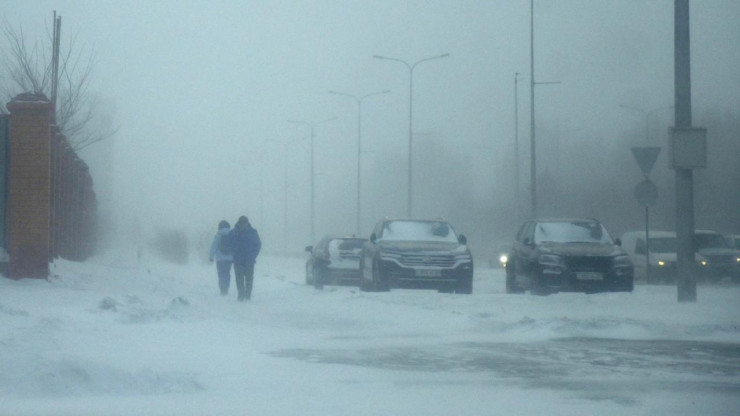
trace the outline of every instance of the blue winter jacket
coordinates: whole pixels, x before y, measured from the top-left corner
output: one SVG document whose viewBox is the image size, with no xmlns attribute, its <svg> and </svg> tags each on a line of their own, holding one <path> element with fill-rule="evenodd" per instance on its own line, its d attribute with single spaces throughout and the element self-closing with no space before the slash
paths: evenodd
<svg viewBox="0 0 740 416">
<path fill-rule="evenodd" d="M 228 228 L 223 228 L 218 231 L 214 237 L 213 241 L 210 248 L 210 252 L 209 256 L 210 260 L 223 261 L 233 261 L 233 258 L 231 254 L 225 254 L 220 251 L 220 244 L 221 238 L 228 238 L 229 232 L 232 230 Z"/>
<path fill-rule="evenodd" d="M 229 236 L 232 250 L 233 262 L 236 264 L 243 265 L 254 264 L 261 249 L 261 241 L 257 230 L 250 226 L 243 228 L 237 226 L 230 231 Z"/>
</svg>

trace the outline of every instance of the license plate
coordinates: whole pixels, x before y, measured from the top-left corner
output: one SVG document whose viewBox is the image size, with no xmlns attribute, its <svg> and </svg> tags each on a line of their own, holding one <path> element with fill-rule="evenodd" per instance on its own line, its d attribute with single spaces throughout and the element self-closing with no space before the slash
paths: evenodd
<svg viewBox="0 0 740 416">
<path fill-rule="evenodd" d="M 416 276 L 421 277 L 440 277 L 441 275 L 441 270 L 435 269 L 416 269 L 415 272 Z"/>
<path fill-rule="evenodd" d="M 603 273 L 593 272 L 577 272 L 575 277 L 579 280 L 588 280 L 592 281 L 597 280 L 603 280 Z"/>
</svg>

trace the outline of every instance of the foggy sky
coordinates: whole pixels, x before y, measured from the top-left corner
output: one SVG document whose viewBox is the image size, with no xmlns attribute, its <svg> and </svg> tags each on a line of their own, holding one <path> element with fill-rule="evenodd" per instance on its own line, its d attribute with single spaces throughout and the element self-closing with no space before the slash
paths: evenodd
<svg viewBox="0 0 740 416">
<path fill-rule="evenodd" d="M 519 125 L 521 181 L 528 182 L 530 13 L 528 0 L 328 1 L 128 1 L 124 2 L 0 0 L 0 20 L 22 29 L 27 37 L 44 38 L 54 9 L 62 16 L 62 44 L 76 34 L 78 47 L 93 48 L 96 62 L 91 92 L 101 97 L 119 129 L 114 139 L 87 148 L 81 155 L 91 166 L 102 214 L 124 232 L 138 224 L 145 229 L 161 226 L 215 231 L 218 220 L 248 215 L 266 241 L 266 249 L 280 249 L 283 243 L 284 163 L 288 163 L 288 227 L 293 251 L 309 243 L 309 135 L 307 126 L 287 123 L 288 119 L 315 122 L 338 118 L 315 126 L 316 233 L 354 233 L 356 196 L 357 108 L 350 98 L 327 94 L 330 89 L 359 96 L 389 89 L 392 93 L 370 98 L 363 102 L 363 229 L 366 234 L 379 217 L 405 215 L 408 132 L 408 69 L 399 63 L 373 59 L 377 54 L 411 62 L 448 52 L 449 57 L 420 64 L 414 71 L 414 115 L 416 175 L 433 175 L 436 167 L 424 165 L 424 146 L 442 146 L 451 163 L 468 166 L 470 174 L 465 182 L 449 184 L 472 189 L 484 204 L 510 197 L 514 133 L 514 73 L 519 72 Z M 535 0 L 535 80 L 561 82 L 536 88 L 537 126 L 549 126 L 539 145 L 540 170 L 560 170 L 575 182 L 596 173 L 569 172 L 558 147 L 579 148 L 598 154 L 618 139 L 643 144 L 644 116 L 623 108 L 620 104 L 651 110 L 673 104 L 673 0 Z M 691 9 L 693 113 L 710 108 L 740 113 L 740 2 L 733 0 L 694 0 Z M 416 212 L 424 216 L 449 216 L 455 204 L 419 190 Z M 656 139 L 663 142 L 671 111 L 655 113 Z M 635 163 L 625 177 L 631 186 L 642 177 Z M 275 142 L 295 141 L 287 148 Z"/>
</svg>

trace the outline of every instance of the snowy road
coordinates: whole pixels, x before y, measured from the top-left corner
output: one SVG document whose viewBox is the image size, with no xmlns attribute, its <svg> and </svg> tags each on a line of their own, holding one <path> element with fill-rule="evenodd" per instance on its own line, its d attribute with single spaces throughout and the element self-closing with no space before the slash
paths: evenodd
<svg viewBox="0 0 740 416">
<path fill-rule="evenodd" d="M 505 295 L 502 270 L 477 269 L 472 297 L 416 290 L 394 290 L 389 293 L 363 293 L 353 287 L 331 287 L 321 292 L 303 284 L 303 260 L 265 256 L 259 261 L 252 303 L 242 304 L 217 294 L 215 271 L 211 265 L 180 267 L 158 264 L 137 267 L 117 259 L 100 259 L 86 264 L 59 262 L 50 282 L 0 279 L 0 415 L 89 414 L 422 415 L 534 414 L 567 415 L 679 414 L 732 415 L 740 410 L 740 286 L 700 286 L 697 304 L 677 304 L 675 288 L 664 286 L 638 286 L 634 293 L 562 294 L 545 297 Z"/>
</svg>

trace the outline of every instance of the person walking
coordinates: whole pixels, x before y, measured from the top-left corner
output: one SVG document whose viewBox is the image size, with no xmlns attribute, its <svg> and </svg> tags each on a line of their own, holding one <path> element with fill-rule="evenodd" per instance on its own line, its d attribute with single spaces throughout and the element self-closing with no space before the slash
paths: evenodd
<svg viewBox="0 0 740 416">
<path fill-rule="evenodd" d="M 231 227 L 227 221 L 223 220 L 218 223 L 218 230 L 211 244 L 209 258 L 210 262 L 216 260 L 216 264 L 218 280 L 221 295 L 227 295 L 229 290 L 231 277 L 231 268 L 233 260 L 228 239 Z"/>
<path fill-rule="evenodd" d="M 261 249 L 261 241 L 257 230 L 252 227 L 246 216 L 240 216 L 234 228 L 229 234 L 229 241 L 231 245 L 234 267 L 235 279 L 238 292 L 238 301 L 250 300 L 253 284 L 255 261 Z"/>
</svg>

